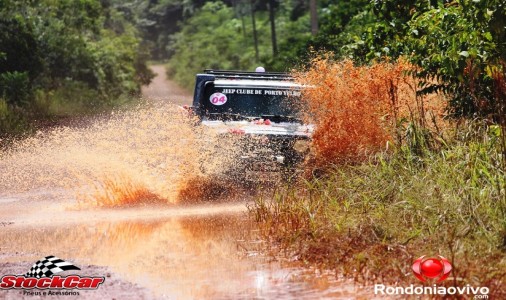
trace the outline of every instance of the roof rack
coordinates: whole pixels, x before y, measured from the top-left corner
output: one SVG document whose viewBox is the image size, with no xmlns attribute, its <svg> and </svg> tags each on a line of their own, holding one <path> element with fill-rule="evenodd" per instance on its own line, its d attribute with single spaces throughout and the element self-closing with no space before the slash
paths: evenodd
<svg viewBox="0 0 506 300">
<path fill-rule="evenodd" d="M 281 80 L 289 80 L 294 78 L 290 74 L 279 72 L 263 72 L 243 71 L 225 70 L 221 70 L 205 69 L 204 71 L 205 73 L 214 75 L 221 78 L 240 79 L 260 79 L 267 80 L 271 79 L 276 80 L 274 79 Z"/>
</svg>

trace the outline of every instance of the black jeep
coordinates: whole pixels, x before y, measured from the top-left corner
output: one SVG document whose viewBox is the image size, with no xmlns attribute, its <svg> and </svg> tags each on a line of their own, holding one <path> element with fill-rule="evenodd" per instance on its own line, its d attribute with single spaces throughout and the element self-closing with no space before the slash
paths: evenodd
<svg viewBox="0 0 506 300">
<path fill-rule="evenodd" d="M 284 73 L 260 72 L 246 72 L 211 70 L 205 70 L 203 74 L 197 74 L 193 103 L 193 109 L 202 125 L 214 128 L 226 135 L 240 136 L 242 147 L 238 157 L 240 167 L 236 167 L 230 171 L 241 180 L 256 181 L 260 178 L 267 181 L 272 181 L 281 177 L 285 179 L 292 177 L 297 166 L 302 161 L 309 150 L 309 139 L 312 132 L 312 126 L 303 124 L 299 117 L 300 105 L 301 86 L 294 82 L 292 77 Z"/>
</svg>

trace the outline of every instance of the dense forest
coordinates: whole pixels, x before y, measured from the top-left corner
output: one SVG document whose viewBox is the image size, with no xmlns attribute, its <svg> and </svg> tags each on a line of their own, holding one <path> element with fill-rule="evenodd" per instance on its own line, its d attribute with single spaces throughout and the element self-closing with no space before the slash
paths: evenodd
<svg viewBox="0 0 506 300">
<path fill-rule="evenodd" d="M 127 100 L 129 96 L 139 92 L 140 85 L 149 83 L 151 75 L 145 63 L 148 54 L 141 47 L 141 37 L 137 29 L 113 4 L 106 1 L 85 0 L 81 1 L 7 1 L 0 1 L 0 133 L 14 133 L 23 131 L 36 121 L 52 119 L 61 116 L 81 114 L 99 110 Z"/>
<path fill-rule="evenodd" d="M 421 79 L 420 93 L 439 91 L 450 96 L 452 113 L 459 115 L 490 114 L 504 113 L 504 63 L 506 59 L 506 4 L 500 0 L 410 1 L 356 0 L 242 0 L 220 1 L 185 0 L 62 0 L 24 1 L 2 0 L 0 4 L 0 127 L 4 133 L 20 131 L 30 120 L 97 110 L 123 102 L 138 92 L 141 85 L 149 83 L 152 76 L 146 64 L 147 60 L 168 61 L 168 72 L 182 87 L 191 88 L 195 73 L 205 68 L 239 69 L 250 70 L 261 64 L 269 70 L 284 71 L 303 66 L 313 54 L 325 51 L 338 59 L 349 58 L 359 65 L 381 60 L 394 60 L 403 56 L 419 68 L 416 72 Z"/>
<path fill-rule="evenodd" d="M 260 64 L 271 70 L 284 71 L 304 65 L 313 52 L 329 51 L 337 59 L 349 58 L 358 64 L 367 64 L 374 61 L 394 59 L 404 56 L 412 63 L 420 68 L 416 73 L 421 79 L 420 92 L 442 92 L 451 96 L 452 112 L 459 115 L 487 114 L 497 112 L 500 96 L 504 91 L 502 79 L 504 73 L 503 66 L 506 59 L 506 4 L 501 0 L 473 1 L 418 1 L 370 1 L 360 0 L 338 1 L 315 1 L 317 5 L 312 18 L 311 1 L 297 0 L 273 1 L 258 1 L 209 2 L 188 4 L 187 0 L 176 4 L 168 4 L 167 12 L 179 7 L 182 20 L 177 31 L 166 39 L 151 40 L 158 54 L 170 58 L 169 71 L 180 84 L 189 87 L 192 83 L 193 74 L 205 68 L 251 69 Z"/>
</svg>

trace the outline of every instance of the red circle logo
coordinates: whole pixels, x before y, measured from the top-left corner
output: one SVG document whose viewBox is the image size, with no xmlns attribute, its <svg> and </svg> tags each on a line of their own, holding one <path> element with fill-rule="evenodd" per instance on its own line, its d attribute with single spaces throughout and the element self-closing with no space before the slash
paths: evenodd
<svg viewBox="0 0 506 300">
<path fill-rule="evenodd" d="M 414 274 L 420 281 L 425 282 L 427 278 L 433 279 L 437 279 L 437 282 L 441 282 L 447 278 L 452 269 L 452 265 L 447 259 L 442 256 L 438 256 L 438 258 L 425 258 L 425 256 L 421 256 L 413 262 L 412 269 Z"/>
</svg>

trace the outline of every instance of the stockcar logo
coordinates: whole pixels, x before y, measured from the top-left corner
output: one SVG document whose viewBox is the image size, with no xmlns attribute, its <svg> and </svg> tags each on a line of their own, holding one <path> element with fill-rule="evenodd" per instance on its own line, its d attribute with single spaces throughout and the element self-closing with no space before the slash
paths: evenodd
<svg viewBox="0 0 506 300">
<path fill-rule="evenodd" d="M 434 280 L 439 283 L 445 280 L 449 275 L 452 269 L 452 265 L 445 257 L 438 255 L 438 258 L 425 258 L 425 256 L 422 256 L 415 260 L 412 266 L 413 273 L 420 281 L 425 282 L 429 279 Z"/>
<path fill-rule="evenodd" d="M 54 256 L 48 256 L 33 264 L 30 270 L 25 275 L 6 275 L 1 278 L 0 285 L 0 289 L 6 290 L 15 289 L 37 289 L 41 290 L 52 289 L 69 289 L 88 290 L 97 289 L 105 281 L 105 277 L 91 277 L 87 276 L 71 275 L 64 277 L 56 275 L 55 274 L 65 271 L 81 269 L 71 263 Z M 61 294 L 61 292 L 56 293 Z"/>
</svg>

